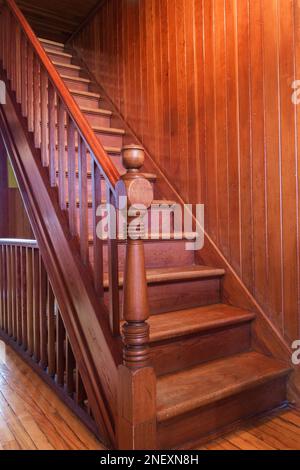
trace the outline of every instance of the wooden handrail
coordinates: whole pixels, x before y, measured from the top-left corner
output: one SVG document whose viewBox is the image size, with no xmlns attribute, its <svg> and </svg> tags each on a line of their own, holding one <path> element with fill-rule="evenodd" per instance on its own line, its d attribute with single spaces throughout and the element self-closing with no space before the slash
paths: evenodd
<svg viewBox="0 0 300 470">
<path fill-rule="evenodd" d="M 37 241 L 36 240 L 22 239 L 0 239 L 0 246 L 18 246 L 28 248 L 33 248 L 38 247 Z"/>
<path fill-rule="evenodd" d="M 65 106 L 68 110 L 82 138 L 100 166 L 107 181 L 110 185 L 114 192 L 116 184 L 120 179 L 120 174 L 110 159 L 102 145 L 98 140 L 93 131 L 90 125 L 82 113 L 76 102 L 43 48 L 35 34 L 14 0 L 4 0 L 18 21 L 24 33 L 28 39 L 44 67 L 53 85 Z"/>
</svg>

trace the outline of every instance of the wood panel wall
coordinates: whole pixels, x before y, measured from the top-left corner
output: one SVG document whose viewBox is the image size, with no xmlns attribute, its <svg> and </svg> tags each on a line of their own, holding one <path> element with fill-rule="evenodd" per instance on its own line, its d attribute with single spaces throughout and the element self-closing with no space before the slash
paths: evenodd
<svg viewBox="0 0 300 470">
<path fill-rule="evenodd" d="M 8 172 L 8 166 L 7 155 L 0 138 L 0 238 L 34 239 L 35 238 L 26 212 L 24 206 L 18 187 L 12 187 L 9 183 L 10 180 Z"/>
<path fill-rule="evenodd" d="M 300 108 L 292 103 L 292 82 L 300 77 L 300 0 L 108 0 L 75 39 L 74 45 L 85 59 L 89 67 L 153 157 L 184 199 L 190 203 L 204 202 L 206 206 L 206 229 L 275 325 L 283 334 L 289 344 L 300 337 L 299 169 L 300 134 L 299 130 Z"/>
</svg>

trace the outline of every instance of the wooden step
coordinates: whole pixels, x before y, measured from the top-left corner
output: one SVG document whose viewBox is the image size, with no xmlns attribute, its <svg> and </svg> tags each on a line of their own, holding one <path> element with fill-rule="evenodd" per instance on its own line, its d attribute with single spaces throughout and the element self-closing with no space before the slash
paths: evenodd
<svg viewBox="0 0 300 470">
<path fill-rule="evenodd" d="M 249 350 L 251 346 L 251 324 L 255 317 L 254 313 L 237 308 L 222 304 L 213 305 L 178 311 L 152 316 L 148 321 L 150 329 L 151 357 L 157 376 L 178 371 L 185 368 L 192 367 L 207 361 L 229 356 Z"/>
<path fill-rule="evenodd" d="M 286 379 L 290 370 L 285 364 L 257 352 L 248 352 L 221 359 L 158 378 L 157 387 L 157 405 L 158 437 L 159 447 L 163 449 L 180 446 L 189 441 L 195 441 L 230 425 L 237 421 L 273 408 L 280 405 L 285 399 L 286 393 Z"/>
<path fill-rule="evenodd" d="M 51 50 L 59 50 L 63 51 L 65 49 L 65 45 L 62 43 L 58 42 L 43 38 L 38 38 L 39 40 L 42 44 L 44 48 L 46 47 Z"/>
<path fill-rule="evenodd" d="M 72 54 L 64 52 L 64 51 L 56 49 L 52 49 L 45 46 L 44 48 L 46 52 L 51 59 L 53 61 L 57 61 L 64 64 L 71 64 L 73 56 L 72 55 Z"/>
<path fill-rule="evenodd" d="M 150 332 L 150 339 L 151 343 L 155 343 L 180 337 L 214 330 L 251 321 L 255 318 L 255 314 L 251 312 L 235 307 L 224 304 L 219 304 L 172 312 L 166 314 L 158 315 L 149 318 Z"/>
<path fill-rule="evenodd" d="M 80 72 L 83 72 L 82 68 L 80 66 L 72 64 L 68 64 L 63 62 L 58 62 L 60 61 L 52 60 L 53 64 L 56 68 L 59 73 L 62 74 L 69 75 L 73 76 L 78 77 Z"/>
<path fill-rule="evenodd" d="M 147 277 L 150 312 L 154 315 L 167 312 L 220 303 L 221 299 L 221 287 L 220 283 L 224 273 L 224 269 L 219 269 L 196 265 L 188 266 L 160 267 L 153 269 L 147 269 Z M 122 298 L 123 273 L 119 273 L 120 302 Z M 108 297 L 107 292 L 108 286 L 108 277 L 104 276 L 104 283 L 106 294 L 105 300 L 108 302 Z"/>
<path fill-rule="evenodd" d="M 73 88 L 69 88 L 70 93 L 71 93 L 78 104 L 80 108 L 83 107 L 87 107 L 97 109 L 99 109 L 100 99 L 101 101 L 101 95 L 97 93 L 90 92 L 77 90 Z"/>
</svg>

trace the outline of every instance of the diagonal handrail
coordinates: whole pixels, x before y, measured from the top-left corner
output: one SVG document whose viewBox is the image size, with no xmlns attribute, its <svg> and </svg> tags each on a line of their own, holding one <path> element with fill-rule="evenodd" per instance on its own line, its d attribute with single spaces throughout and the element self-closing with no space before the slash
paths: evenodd
<svg viewBox="0 0 300 470">
<path fill-rule="evenodd" d="M 117 169 L 110 159 L 104 148 L 95 135 L 89 123 L 85 117 L 53 64 L 46 53 L 39 40 L 14 0 L 4 0 L 18 21 L 22 29 L 40 60 L 44 67 L 55 89 L 69 113 L 87 147 L 101 169 L 104 177 L 110 186 L 112 191 L 115 192 L 116 183 L 120 180 L 120 175 Z"/>
</svg>

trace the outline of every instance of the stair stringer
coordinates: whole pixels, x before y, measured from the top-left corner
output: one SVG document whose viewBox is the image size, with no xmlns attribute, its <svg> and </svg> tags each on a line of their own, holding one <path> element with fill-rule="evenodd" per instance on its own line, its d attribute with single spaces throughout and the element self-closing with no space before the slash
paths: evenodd
<svg viewBox="0 0 300 470">
<path fill-rule="evenodd" d="M 62 316 L 87 394 L 90 406 L 99 431 L 99 436 L 107 446 L 115 447 L 115 427 L 117 408 L 117 367 L 121 362 L 121 340 L 111 336 L 106 316 L 106 308 L 96 296 L 90 272 L 82 265 L 79 255 L 78 241 L 70 236 L 66 214 L 59 208 L 57 190 L 50 187 L 47 169 L 42 167 L 39 151 L 34 146 L 33 135 L 27 131 L 27 120 L 22 117 L 20 105 L 16 103 L 15 94 L 10 91 L 9 84 L 2 69 L 0 75 L 7 88 L 7 101 L 5 105 L 0 106 L 0 131 L 13 167 L 24 203 L 50 279 L 54 293 L 59 304 Z"/>
<path fill-rule="evenodd" d="M 289 377 L 288 386 L 288 391 L 289 399 L 300 405 L 300 373 L 299 366 L 293 365 L 291 359 L 293 351 L 282 335 L 271 322 L 264 310 L 259 304 L 243 282 L 238 274 L 225 257 L 206 231 L 204 231 L 204 247 L 196 253 L 195 259 L 197 263 L 209 266 L 213 266 L 224 269 L 226 273 L 223 280 L 222 289 L 222 301 L 231 305 L 249 310 L 256 313 L 256 317 L 252 327 L 252 342 L 253 348 L 272 356 L 289 364 L 294 371 Z M 132 127 L 126 121 L 105 88 L 98 82 L 96 77 L 91 71 L 85 59 L 78 48 L 75 47 L 73 41 L 69 41 L 66 46 L 71 49 L 77 57 L 79 62 L 88 74 L 93 84 L 93 90 L 99 92 L 109 104 L 115 116 L 113 125 L 123 127 L 126 131 L 125 142 L 131 143 L 132 141 L 144 147 L 146 159 L 145 161 L 144 170 L 157 175 L 156 188 L 161 198 L 165 198 L 176 202 L 182 205 L 186 203 L 175 188 L 168 176 L 162 171 Z M 197 223 L 195 217 L 193 222 Z"/>
</svg>

